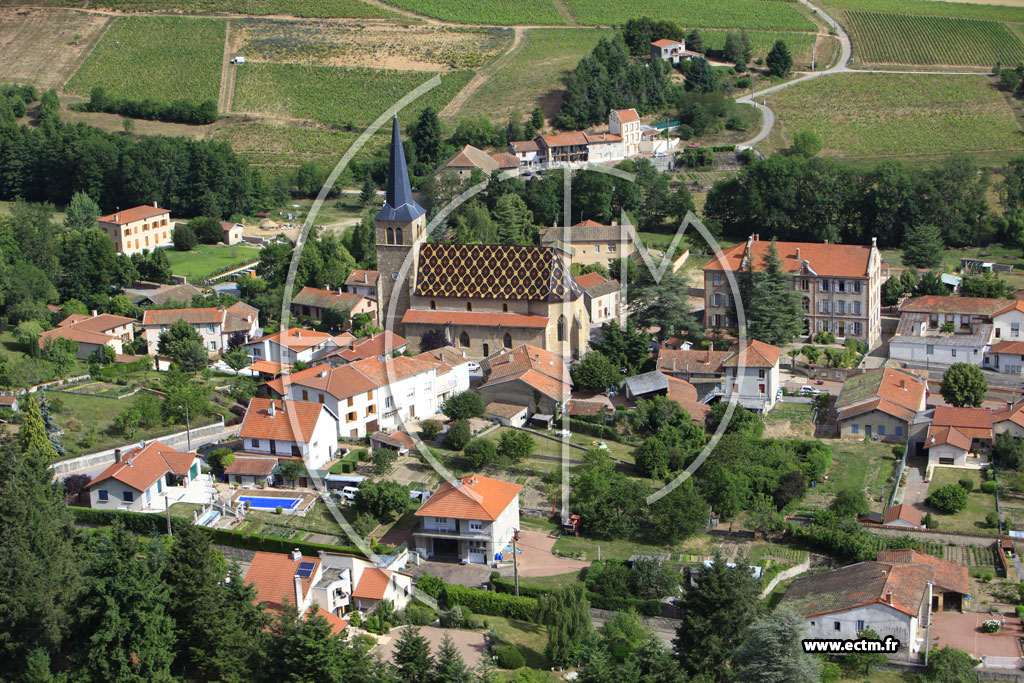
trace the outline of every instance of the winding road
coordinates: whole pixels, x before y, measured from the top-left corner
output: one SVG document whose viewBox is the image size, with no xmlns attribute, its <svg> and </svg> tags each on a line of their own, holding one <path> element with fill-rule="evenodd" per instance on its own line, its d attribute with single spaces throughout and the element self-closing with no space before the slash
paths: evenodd
<svg viewBox="0 0 1024 683">
<path fill-rule="evenodd" d="M 838 73 L 871 73 L 894 74 L 943 75 L 970 75 L 991 76 L 991 73 L 981 72 L 919 71 L 902 70 L 854 69 L 848 68 L 852 52 L 852 45 L 848 34 L 832 17 L 807 0 L 797 0 L 810 9 L 818 16 L 822 18 L 834 32 L 840 43 L 840 51 L 839 58 L 833 66 L 825 70 L 806 73 L 789 81 L 754 92 L 736 99 L 737 103 L 750 105 L 762 112 L 763 117 L 761 129 L 754 137 L 737 145 L 741 147 L 751 147 L 765 140 L 773 129 L 776 119 L 775 113 L 766 106 L 764 97 L 796 84 L 817 78 Z M 759 97 L 761 102 L 756 102 Z"/>
</svg>

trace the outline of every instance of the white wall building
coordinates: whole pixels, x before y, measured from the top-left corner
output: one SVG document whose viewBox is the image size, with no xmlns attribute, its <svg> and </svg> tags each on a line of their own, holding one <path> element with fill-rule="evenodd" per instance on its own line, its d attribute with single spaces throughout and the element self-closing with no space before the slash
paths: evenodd
<svg viewBox="0 0 1024 683">
<path fill-rule="evenodd" d="M 119 448 L 115 452 L 115 461 L 92 480 L 88 486 L 91 508 L 96 509 L 144 511 L 155 509 L 164 510 L 163 496 L 172 488 L 185 488 L 201 474 L 200 462 L 197 453 L 181 452 L 155 440 L 143 447 L 127 450 L 123 454 Z"/>
<path fill-rule="evenodd" d="M 142 320 L 143 334 L 147 342 L 148 353 L 155 356 L 158 352 L 159 336 L 178 320 L 183 320 L 191 325 L 199 334 L 202 339 L 204 347 L 210 354 L 221 353 L 227 349 L 233 337 L 237 336 L 239 340 L 244 341 L 251 339 L 259 328 L 258 309 L 240 301 L 227 308 L 219 307 L 152 310 L 144 311 Z"/>
<path fill-rule="evenodd" d="M 290 365 L 300 360 L 306 363 L 339 347 L 330 334 L 301 328 L 294 327 L 255 339 L 244 345 L 252 361 L 263 360 Z"/>
<path fill-rule="evenodd" d="M 315 402 L 280 400 L 256 397 L 250 400 L 247 410 L 239 431 L 239 436 L 242 440 L 242 454 L 254 456 L 275 456 L 280 460 L 301 460 L 308 469 L 322 469 L 335 455 L 338 449 L 338 417 L 324 405 Z"/>
</svg>

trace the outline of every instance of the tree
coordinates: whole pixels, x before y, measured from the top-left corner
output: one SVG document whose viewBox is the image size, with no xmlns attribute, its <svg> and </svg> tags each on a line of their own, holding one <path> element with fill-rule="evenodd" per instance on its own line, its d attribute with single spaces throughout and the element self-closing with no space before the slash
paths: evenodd
<svg viewBox="0 0 1024 683">
<path fill-rule="evenodd" d="M 941 264 L 944 245 L 940 229 L 933 225 L 920 224 L 908 226 L 905 233 L 902 258 L 905 265 L 920 268 L 938 268 Z"/>
<path fill-rule="evenodd" d="M 420 434 L 424 440 L 431 441 L 435 440 L 440 433 L 442 428 L 441 422 L 431 419 L 420 422 Z"/>
<path fill-rule="evenodd" d="M 431 106 L 422 108 L 416 123 L 410 131 L 410 137 L 415 144 L 417 157 L 423 162 L 433 167 L 437 165 L 442 159 L 442 136 L 441 124 L 436 110 Z"/>
<path fill-rule="evenodd" d="M 419 348 L 421 353 L 445 347 L 449 345 L 449 341 L 444 330 L 438 329 L 429 329 L 421 334 Z"/>
<path fill-rule="evenodd" d="M 950 291 L 942 281 L 938 272 L 934 271 L 929 271 L 922 275 L 915 286 L 913 292 L 914 296 L 938 295 L 943 296 L 949 295 Z"/>
<path fill-rule="evenodd" d="M 710 63 L 704 57 L 694 57 L 690 62 L 687 73 L 686 82 L 687 89 L 704 94 L 713 92 L 719 88 L 719 79 Z"/>
<path fill-rule="evenodd" d="M 851 487 L 840 490 L 830 504 L 829 509 L 836 513 L 837 516 L 844 517 L 856 517 L 870 512 L 870 504 L 862 488 Z"/>
<path fill-rule="evenodd" d="M 174 229 L 172 233 L 172 239 L 174 247 L 177 251 L 190 251 L 196 247 L 199 242 L 198 237 L 189 225 L 179 223 Z"/>
<path fill-rule="evenodd" d="M 747 512 L 747 524 L 756 532 L 765 537 L 782 526 L 783 522 L 782 516 L 778 512 L 772 498 L 764 494 L 755 494 Z"/>
<path fill-rule="evenodd" d="M 400 631 L 393 656 L 397 678 L 406 683 L 430 683 L 434 680 L 435 670 L 435 663 L 430 653 L 430 647 L 425 637 L 421 635 L 419 628 L 407 626 Z"/>
<path fill-rule="evenodd" d="M 991 272 L 985 272 L 979 276 L 964 278 L 961 283 L 960 295 L 966 297 L 993 298 L 1014 298 L 1014 288 Z"/>
<path fill-rule="evenodd" d="M 238 371 L 249 366 L 252 362 L 248 355 L 246 348 L 243 346 L 239 346 L 226 352 L 222 356 L 222 360 L 233 370 Z"/>
<path fill-rule="evenodd" d="M 996 436 L 993 447 L 993 456 L 996 463 L 999 467 L 1017 470 L 1021 470 L 1024 463 L 1024 444 L 1021 444 L 1020 440 L 1008 432 L 1004 432 Z"/>
<path fill-rule="evenodd" d="M 658 337 L 662 340 L 675 336 L 699 332 L 701 327 L 692 314 L 689 302 L 689 282 L 680 276 L 667 270 L 659 283 L 648 272 L 642 272 L 638 282 L 629 288 L 629 303 L 632 322 L 641 329 L 659 327 Z"/>
<path fill-rule="evenodd" d="M 726 35 L 723 50 L 723 56 L 725 60 L 730 61 L 737 65 L 745 65 L 747 61 L 746 55 L 746 51 L 743 39 L 739 33 L 729 31 Z"/>
<path fill-rule="evenodd" d="M 41 355 L 43 359 L 51 363 L 55 375 L 62 379 L 70 375 L 75 363 L 79 345 L 77 341 L 65 338 L 58 337 L 45 340 Z"/>
<path fill-rule="evenodd" d="M 806 629 L 803 617 L 786 608 L 780 608 L 772 614 L 760 617 L 747 628 L 746 638 L 735 654 L 733 664 L 736 671 L 736 680 L 742 683 L 819 683 L 821 673 L 821 662 L 812 655 L 804 652 L 802 644 Z"/>
<path fill-rule="evenodd" d="M 368 513 L 380 521 L 387 522 L 406 510 L 410 499 L 407 489 L 397 482 L 388 480 L 380 481 L 365 481 L 360 485 L 353 502 L 357 511 Z"/>
<path fill-rule="evenodd" d="M 535 130 L 540 130 L 544 127 L 545 121 L 544 114 L 540 106 L 535 106 L 531 115 L 531 123 Z"/>
<path fill-rule="evenodd" d="M 88 680 L 146 681 L 171 680 L 171 664 L 174 657 L 174 622 L 166 611 L 170 596 L 168 588 L 161 579 L 158 565 L 142 553 L 141 541 L 116 522 L 111 531 L 98 538 L 86 565 L 82 592 L 76 601 L 71 654 L 71 663 L 74 671 Z"/>
<path fill-rule="evenodd" d="M 954 514 L 961 511 L 966 508 L 968 501 L 968 492 L 962 487 L 957 484 L 949 484 L 939 488 L 929 495 L 926 502 L 930 505 L 945 513 Z"/>
<path fill-rule="evenodd" d="M 789 150 L 790 154 L 807 158 L 815 157 L 822 149 L 822 140 L 815 132 L 808 130 L 803 130 L 795 133 Z"/>
<path fill-rule="evenodd" d="M 972 683 L 977 680 L 977 675 L 974 669 L 975 662 L 969 653 L 946 646 L 940 649 L 933 649 L 929 654 L 929 663 L 925 673 L 921 675 L 922 680 L 946 683 Z"/>
<path fill-rule="evenodd" d="M 862 653 L 853 653 L 846 656 L 847 662 L 853 670 L 865 675 L 869 675 L 873 669 L 886 667 L 888 661 L 885 655 L 881 653 L 860 652 Z M 878 633 L 871 629 L 863 629 L 857 633 L 858 639 L 879 641 L 881 639 Z"/>
<path fill-rule="evenodd" d="M 364 208 L 369 207 L 376 197 L 376 187 L 373 183 L 371 178 L 367 177 L 362 185 L 359 197 L 360 203 Z"/>
<path fill-rule="evenodd" d="M 745 311 L 747 332 L 750 337 L 769 344 L 780 345 L 788 343 L 803 330 L 803 316 L 799 293 L 790 287 L 791 278 L 783 270 L 778 256 L 777 243 L 773 238 L 762 258 L 760 271 L 751 263 L 740 275 L 738 284 Z"/>
<path fill-rule="evenodd" d="M 96 226 L 101 212 L 98 204 L 85 192 L 76 192 L 72 196 L 65 213 L 64 226 L 70 229 L 82 230 Z"/>
<path fill-rule="evenodd" d="M 374 473 L 378 475 L 385 475 L 390 473 L 393 469 L 394 463 L 398 457 L 398 452 L 391 448 L 381 447 L 373 450 L 370 459 L 373 465 Z"/>
<path fill-rule="evenodd" d="M 469 442 L 471 437 L 471 431 L 468 422 L 464 419 L 458 419 L 451 424 L 445 436 L 445 444 L 447 448 L 458 451 L 464 449 Z"/>
<path fill-rule="evenodd" d="M 812 345 L 805 345 L 800 349 L 801 353 L 807 360 L 810 365 L 815 365 L 820 358 L 821 354 L 821 350 L 817 347 Z"/>
<path fill-rule="evenodd" d="M 589 604 L 585 597 L 582 584 L 576 583 L 554 591 L 538 599 L 536 620 L 547 627 L 548 637 L 545 654 L 551 661 L 563 665 L 570 665 L 576 662 L 583 648 L 591 642 L 595 636 L 589 610 Z"/>
<path fill-rule="evenodd" d="M 980 407 L 984 400 L 988 389 L 987 381 L 983 372 L 979 367 L 969 363 L 960 362 L 951 364 L 944 374 L 940 387 L 940 393 L 945 401 L 951 405 L 958 407 Z"/>
<path fill-rule="evenodd" d="M 892 276 L 886 280 L 881 289 L 881 304 L 884 306 L 896 306 L 904 292 L 903 286 L 899 278 Z"/>
<path fill-rule="evenodd" d="M 483 415 L 485 407 L 482 399 L 480 395 L 470 390 L 467 390 L 453 395 L 444 401 L 441 406 L 441 412 L 452 420 L 463 420 L 475 417 L 479 417 Z"/>
<path fill-rule="evenodd" d="M 692 479 L 688 479 L 672 491 L 653 503 L 650 507 L 651 533 L 663 543 L 677 543 L 699 532 L 706 525 L 709 514 L 709 507 L 693 485 Z"/>
<path fill-rule="evenodd" d="M 457 647 L 449 634 L 445 633 L 437 653 L 435 675 L 432 679 L 433 683 L 471 683 L 474 679 L 471 672 L 466 665 Z"/>
<path fill-rule="evenodd" d="M 765 62 L 770 74 L 774 77 L 783 78 L 789 75 L 793 65 L 793 59 L 788 47 L 785 42 L 781 40 L 777 40 L 767 55 Z"/>
<path fill-rule="evenodd" d="M 650 335 L 645 331 L 637 329 L 629 325 L 620 326 L 617 322 L 613 321 L 603 324 L 601 330 L 601 341 L 595 341 L 591 343 L 592 351 L 602 353 L 614 366 L 627 369 L 628 374 L 636 374 L 644 363 L 650 356 Z"/>
<path fill-rule="evenodd" d="M 710 680 L 724 682 L 730 679 L 728 663 L 732 654 L 744 638 L 746 627 L 758 616 L 761 605 L 759 598 L 761 587 L 759 581 L 753 578 L 749 567 L 740 562 L 731 568 L 717 553 L 710 566 L 702 568 L 695 587 L 688 589 L 679 603 L 683 616 L 673 643 L 676 657 L 684 669 L 692 675 L 702 674 Z"/>
<path fill-rule="evenodd" d="M 206 367 L 209 361 L 199 332 L 190 324 L 182 319 L 173 322 L 166 331 L 160 333 L 158 340 L 158 354 L 170 356 L 184 372 L 194 373 Z"/>
<path fill-rule="evenodd" d="M 56 457 L 57 453 L 48 436 L 38 400 L 31 394 L 26 394 L 23 399 L 21 408 L 24 417 L 17 435 L 17 439 L 22 452 L 32 452 L 48 461 Z"/>
<path fill-rule="evenodd" d="M 580 389 L 598 392 L 602 392 L 610 388 L 617 388 L 621 379 L 621 375 L 618 368 L 605 355 L 598 351 L 593 351 L 583 356 L 581 360 L 570 368 L 570 373 L 574 386 Z"/>
<path fill-rule="evenodd" d="M 646 439 L 634 452 L 635 463 L 638 473 L 644 476 L 656 479 L 663 479 L 667 477 L 668 472 L 669 452 L 667 447 L 656 435 Z"/>
<path fill-rule="evenodd" d="M 516 245 L 531 245 L 535 243 L 535 238 L 536 229 L 533 215 L 522 198 L 514 194 L 505 194 L 497 202 L 492 213 L 497 229 L 498 240 L 501 244 Z"/>
<path fill-rule="evenodd" d="M 495 443 L 489 439 L 481 437 L 471 439 L 464 449 L 464 456 L 469 467 L 474 470 L 478 470 L 490 464 L 494 463 L 497 459 L 497 449 Z"/>
<path fill-rule="evenodd" d="M 503 432 L 500 437 L 497 448 L 497 455 L 504 460 L 515 463 L 530 456 L 534 452 L 535 444 L 534 439 L 528 432 L 517 430 Z"/>
<path fill-rule="evenodd" d="M 689 31 L 686 35 L 685 40 L 688 49 L 695 52 L 702 53 L 705 51 L 705 47 L 702 35 L 698 29 L 694 28 Z"/>
<path fill-rule="evenodd" d="M 800 471 L 792 471 L 782 475 L 779 479 L 778 486 L 774 494 L 774 502 L 777 509 L 781 510 L 793 500 L 799 500 L 804 494 L 807 488 L 807 483 L 805 475 Z"/>
</svg>

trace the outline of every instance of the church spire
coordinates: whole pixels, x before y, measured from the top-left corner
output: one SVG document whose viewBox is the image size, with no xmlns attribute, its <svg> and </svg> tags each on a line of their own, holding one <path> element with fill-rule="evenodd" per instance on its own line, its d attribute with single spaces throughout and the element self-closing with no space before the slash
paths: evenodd
<svg viewBox="0 0 1024 683">
<path fill-rule="evenodd" d="M 413 199 L 411 185 L 397 117 L 395 115 L 393 122 L 386 201 L 384 205 L 377 215 L 375 220 L 396 221 L 412 221 L 425 213 L 424 209 Z"/>
</svg>

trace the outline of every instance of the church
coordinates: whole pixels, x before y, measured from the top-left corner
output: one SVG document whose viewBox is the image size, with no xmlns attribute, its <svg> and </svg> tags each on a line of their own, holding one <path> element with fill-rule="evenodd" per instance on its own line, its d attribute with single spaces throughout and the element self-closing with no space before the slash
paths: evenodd
<svg viewBox="0 0 1024 683">
<path fill-rule="evenodd" d="M 582 291 L 570 274 L 569 255 L 556 246 L 529 246 L 435 243 L 426 241 L 426 211 L 414 200 L 397 118 L 393 122 L 386 201 L 375 218 L 377 264 L 380 275 L 379 310 L 386 327 L 407 338 L 414 347 L 423 333 L 435 330 L 443 332 L 449 341 L 472 358 L 484 358 L 504 348 L 510 349 L 525 343 L 570 358 L 586 353 L 590 325 Z"/>
</svg>

